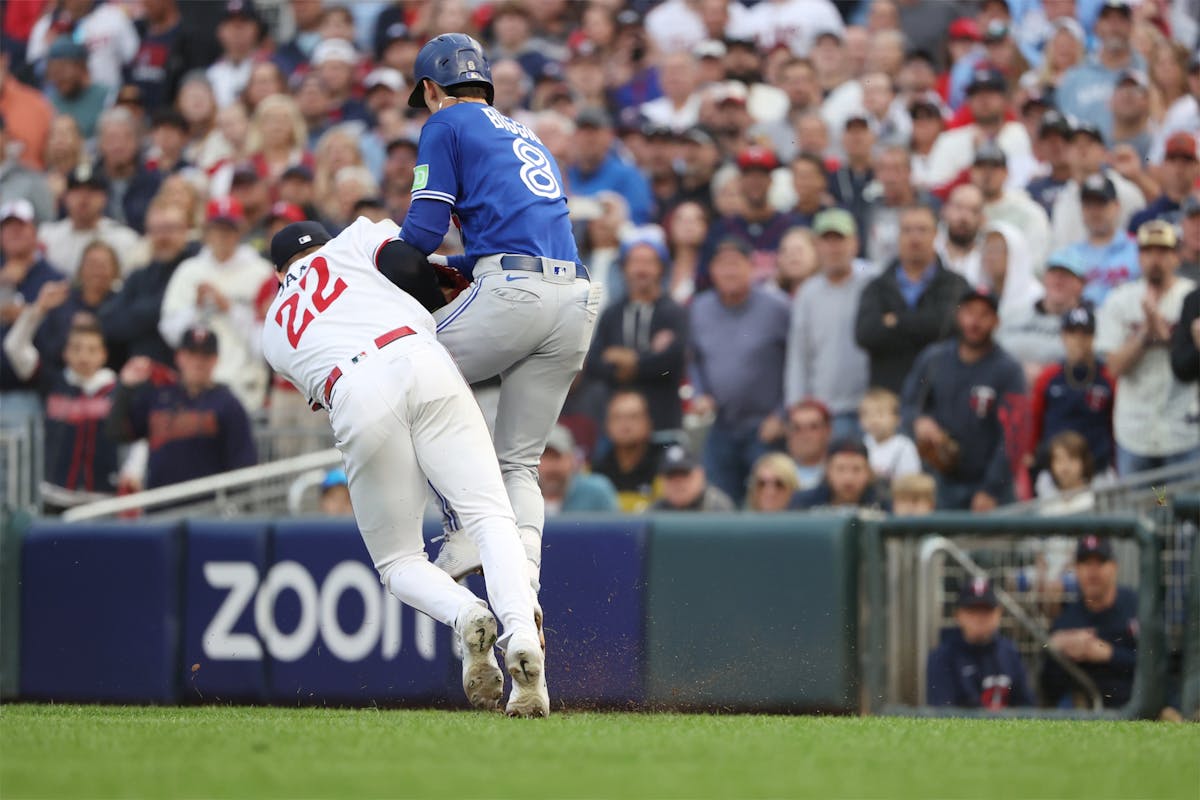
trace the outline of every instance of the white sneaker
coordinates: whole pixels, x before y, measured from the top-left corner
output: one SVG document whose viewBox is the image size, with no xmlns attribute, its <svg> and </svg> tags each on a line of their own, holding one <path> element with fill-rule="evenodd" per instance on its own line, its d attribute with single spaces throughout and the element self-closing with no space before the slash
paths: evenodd
<svg viewBox="0 0 1200 800">
<path fill-rule="evenodd" d="M 434 565 L 446 572 L 457 582 L 470 573 L 482 573 L 482 563 L 479 551 L 472 538 L 463 531 L 445 531 L 440 548 L 435 560 Z"/>
<path fill-rule="evenodd" d="M 476 708 L 487 710 L 498 710 L 503 693 L 503 674 L 495 657 L 494 648 L 498 635 L 498 624 L 495 617 L 486 606 L 479 604 L 460 614 L 455 626 L 462 650 L 463 688 L 471 705 Z"/>
<path fill-rule="evenodd" d="M 511 693 L 505 710 L 509 716 L 528 717 L 548 717 L 550 712 L 549 696 L 545 676 L 545 656 L 536 636 L 529 634 L 514 634 L 508 643 L 505 656 L 507 669 L 513 680 Z"/>
</svg>

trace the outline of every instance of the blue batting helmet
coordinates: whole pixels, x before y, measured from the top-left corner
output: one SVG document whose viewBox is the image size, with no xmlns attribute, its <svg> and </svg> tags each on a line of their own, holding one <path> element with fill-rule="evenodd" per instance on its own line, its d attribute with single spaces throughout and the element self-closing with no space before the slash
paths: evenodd
<svg viewBox="0 0 1200 800">
<path fill-rule="evenodd" d="M 424 108 L 422 79 L 428 79 L 445 88 L 467 85 L 476 85 L 484 87 L 487 93 L 486 99 L 489 104 L 493 103 L 494 96 L 489 63 L 479 42 L 470 36 L 462 33 L 441 34 L 426 43 L 418 53 L 414 66 L 414 87 L 407 102 L 410 107 Z"/>
</svg>

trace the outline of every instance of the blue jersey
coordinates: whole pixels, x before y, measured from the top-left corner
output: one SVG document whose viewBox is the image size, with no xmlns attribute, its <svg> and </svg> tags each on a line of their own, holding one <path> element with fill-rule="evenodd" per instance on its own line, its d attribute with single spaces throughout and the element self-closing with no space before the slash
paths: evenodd
<svg viewBox="0 0 1200 800">
<path fill-rule="evenodd" d="M 467 271 L 479 257 L 503 253 L 532 255 L 576 262 L 580 261 L 570 222 L 562 178 L 552 155 L 531 130 L 481 102 L 458 102 L 435 113 L 424 125 L 419 141 L 412 196 L 412 205 L 402 227 L 401 238 L 428 254 L 439 246 L 447 228 L 451 209 L 457 215 L 465 243 Z"/>
</svg>

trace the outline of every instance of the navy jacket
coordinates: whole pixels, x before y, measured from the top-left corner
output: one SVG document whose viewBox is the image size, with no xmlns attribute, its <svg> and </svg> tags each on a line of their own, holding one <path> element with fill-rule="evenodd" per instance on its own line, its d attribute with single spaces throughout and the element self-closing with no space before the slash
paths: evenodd
<svg viewBox="0 0 1200 800">
<path fill-rule="evenodd" d="M 1067 431 L 1079 433 L 1087 440 L 1098 472 L 1113 463 L 1114 443 L 1112 429 L 1112 418 L 1116 383 L 1101 360 L 1097 360 L 1091 367 L 1080 364 L 1068 365 L 1064 362 L 1048 365 L 1040 374 L 1031 393 L 1032 442 L 1039 451 L 1057 434 Z"/>
<path fill-rule="evenodd" d="M 46 283 L 65 280 L 64 276 L 44 259 L 40 257 L 31 267 L 24 278 L 15 288 L 15 293 L 21 296 L 27 305 L 35 302 L 41 289 Z M 0 390 L 31 389 L 37 388 L 33 382 L 21 381 L 14 372 L 7 356 L 0 346 Z M 0 325 L 0 343 L 7 334 L 11 326 Z M 35 338 L 35 344 L 41 350 L 44 342 L 40 332 Z"/>
<path fill-rule="evenodd" d="M 163 486 L 253 465 L 258 459 L 248 417 L 241 404 L 225 385 L 217 384 L 193 397 L 178 383 L 158 385 L 147 383 L 133 388 L 117 385 L 108 422 L 110 434 L 121 442 L 146 437 L 150 451 L 146 483 L 147 488 Z"/>
<path fill-rule="evenodd" d="M 1130 698 L 1136 661 L 1138 626 L 1138 601 L 1136 592 L 1129 588 L 1119 586 L 1114 604 L 1109 608 L 1099 612 L 1091 612 L 1079 599 L 1064 608 L 1052 626 L 1052 631 L 1086 628 L 1093 628 L 1097 637 L 1113 646 L 1112 660 L 1106 664 L 1078 663 L 1079 667 L 1094 681 L 1102 696 L 1105 707 L 1119 707 L 1125 705 Z M 1048 700 L 1057 705 L 1062 697 L 1076 688 L 1075 682 L 1053 660 L 1047 660 L 1042 673 L 1042 685 Z"/>
<path fill-rule="evenodd" d="M 945 476 L 948 480 L 973 486 L 995 497 L 1004 497 L 1012 484 L 1012 471 L 1005 439 L 1011 438 L 1024 445 L 1017 428 L 1028 420 L 1023 369 L 1019 363 L 997 345 L 978 362 L 967 364 L 958 355 L 958 341 L 950 340 L 932 345 L 921 353 L 905 383 L 902 399 L 905 425 L 910 429 L 916 417 L 930 415 L 960 446 L 960 456 L 954 472 Z"/>
<path fill-rule="evenodd" d="M 966 281 L 959 275 L 945 268 L 938 259 L 935 276 L 914 307 L 909 308 L 902 294 L 896 275 L 901 266 L 895 261 L 882 273 L 869 283 L 861 295 L 856 323 L 856 342 L 870 357 L 870 385 L 887 388 L 899 394 L 917 356 L 925 346 L 951 335 L 954 328 L 954 313 L 959 300 L 968 288 Z M 894 326 L 886 326 L 882 320 L 889 313 L 894 314 L 898 320 Z"/>
<path fill-rule="evenodd" d="M 997 634 L 990 643 L 982 645 L 969 644 L 964 638 L 960 629 L 954 627 L 943 629 L 938 647 L 929 654 L 927 665 L 927 688 L 926 701 L 928 705 L 997 710 L 1009 707 L 1028 706 L 1035 704 L 1023 664 L 1014 644 L 1007 638 Z"/>
<path fill-rule="evenodd" d="M 682 409 L 679 397 L 679 387 L 684 375 L 688 335 L 688 316 L 685 310 L 668 297 L 662 296 L 649 310 L 649 314 L 639 313 L 626 301 L 611 305 L 600 315 L 585 367 L 587 376 L 602 382 L 611 390 L 621 387 L 634 388 L 643 393 L 647 400 L 655 431 L 682 428 Z M 635 377 L 629 382 L 621 385 L 617 380 L 614 367 L 600 359 L 605 349 L 616 346 L 631 348 L 639 352 Z"/>
<path fill-rule="evenodd" d="M 143 355 L 163 364 L 170 365 L 174 363 L 174 352 L 161 337 L 158 327 L 163 299 L 168 282 L 181 262 L 200 251 L 199 243 L 191 243 L 171 262 L 152 261 L 145 267 L 130 273 L 119 293 L 105 302 L 97 312 L 106 340 L 123 348 L 128 357 Z"/>
<path fill-rule="evenodd" d="M 117 445 L 107 433 L 105 422 L 111 408 L 111 396 L 116 376 L 111 370 L 101 370 L 85 386 L 73 372 L 40 362 L 37 377 L 45 402 L 45 478 L 49 483 L 62 488 L 92 492 L 112 492 L 115 488 L 118 466 Z"/>
</svg>

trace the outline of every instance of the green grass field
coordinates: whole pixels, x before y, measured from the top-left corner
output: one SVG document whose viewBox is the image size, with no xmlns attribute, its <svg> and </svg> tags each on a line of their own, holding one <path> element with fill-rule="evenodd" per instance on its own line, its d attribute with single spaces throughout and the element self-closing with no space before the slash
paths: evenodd
<svg viewBox="0 0 1200 800">
<path fill-rule="evenodd" d="M 1200 726 L 1139 723 L 587 713 L 560 713 L 547 720 L 516 720 L 476 712 L 341 710 L 221 707 L 179 708 L 8 705 L 0 708 L 0 795 L 7 799 L 33 797 L 399 797 L 620 797 L 915 797 L 1200 798 Z"/>
</svg>

